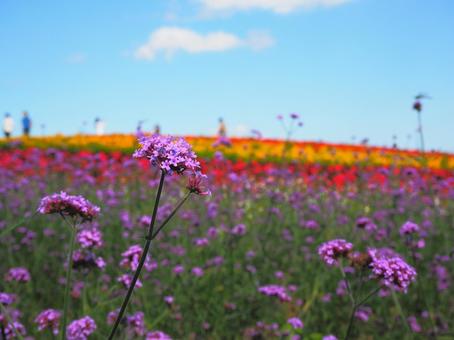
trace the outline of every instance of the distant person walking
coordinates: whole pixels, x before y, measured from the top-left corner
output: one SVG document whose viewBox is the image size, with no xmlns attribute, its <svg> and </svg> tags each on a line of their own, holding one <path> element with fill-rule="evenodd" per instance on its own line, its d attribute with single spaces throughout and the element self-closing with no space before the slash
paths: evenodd
<svg viewBox="0 0 454 340">
<path fill-rule="evenodd" d="M 95 129 L 96 135 L 100 136 L 104 135 L 105 129 L 105 125 L 103 121 L 98 117 L 95 120 Z"/>
<path fill-rule="evenodd" d="M 156 124 L 154 128 L 154 134 L 156 135 L 160 135 L 161 131 L 160 125 L 158 124 Z"/>
<path fill-rule="evenodd" d="M 27 111 L 24 111 L 23 113 L 22 124 L 23 130 L 23 134 L 25 137 L 29 137 L 31 129 L 32 123 Z"/>
<path fill-rule="evenodd" d="M 14 127 L 14 123 L 13 119 L 9 113 L 6 113 L 3 122 L 3 128 L 4 134 L 6 139 L 9 139 L 11 137 Z"/>
<path fill-rule="evenodd" d="M 225 124 L 222 118 L 219 118 L 218 136 L 220 138 L 225 138 L 227 136 L 227 132 Z"/>
</svg>

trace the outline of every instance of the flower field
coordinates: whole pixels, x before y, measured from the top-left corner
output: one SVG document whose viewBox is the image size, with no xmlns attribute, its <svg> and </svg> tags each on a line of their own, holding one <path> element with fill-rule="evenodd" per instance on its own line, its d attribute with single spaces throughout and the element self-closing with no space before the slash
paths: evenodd
<svg viewBox="0 0 454 340">
<path fill-rule="evenodd" d="M 283 158 L 309 163 L 337 165 L 350 165 L 399 166 L 428 167 L 434 169 L 454 169 L 454 155 L 440 152 L 428 152 L 423 154 L 415 150 L 404 150 L 356 145 L 350 145 L 315 142 L 296 142 L 288 143 L 282 140 L 255 138 L 233 138 L 228 141 L 229 145 L 218 141 L 215 137 L 205 137 L 185 136 L 186 140 L 191 144 L 198 155 L 208 158 L 212 158 L 216 150 L 221 150 L 226 158 L 247 161 L 266 161 L 279 162 Z M 59 135 L 47 137 L 38 137 L 23 139 L 17 139 L 13 141 L 0 140 L 0 148 L 17 147 L 27 148 L 34 147 L 45 149 L 50 148 L 55 148 L 72 151 L 85 150 L 95 152 L 101 151 L 108 152 L 114 151 L 129 154 L 133 152 L 137 145 L 137 139 L 135 135 L 129 134 L 113 134 L 103 136 L 83 135 L 67 136 Z"/>
<path fill-rule="evenodd" d="M 226 146 L 209 137 L 187 137 L 186 141 L 160 136 L 144 137 L 139 143 L 133 135 L 111 135 L 102 137 L 86 136 L 33 138 L 0 143 L 0 339 L 185 339 L 454 339 L 454 155 L 368 147 L 255 139 L 232 139 Z"/>
</svg>

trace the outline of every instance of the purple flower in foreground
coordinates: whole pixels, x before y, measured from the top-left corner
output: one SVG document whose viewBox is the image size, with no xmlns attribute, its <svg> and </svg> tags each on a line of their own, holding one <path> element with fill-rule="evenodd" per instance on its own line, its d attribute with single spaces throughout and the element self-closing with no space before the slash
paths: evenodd
<svg viewBox="0 0 454 340">
<path fill-rule="evenodd" d="M 180 174 L 187 170 L 191 170 L 195 172 L 200 170 L 200 164 L 197 160 L 197 156 L 192 150 L 191 146 L 182 138 L 176 138 L 169 136 L 155 135 L 139 139 L 139 148 L 134 152 L 133 157 L 136 158 L 145 158 L 149 159 L 151 164 L 159 168 L 166 173 L 175 173 Z"/>
<path fill-rule="evenodd" d="M 418 225 L 410 221 L 405 222 L 400 229 L 400 235 L 405 236 L 403 235 L 408 235 L 419 232 L 419 228 L 420 229 Z"/>
<path fill-rule="evenodd" d="M 146 340 L 172 340 L 172 338 L 168 335 L 160 331 L 155 331 L 147 333 L 146 338 Z"/>
<path fill-rule="evenodd" d="M 52 309 L 48 309 L 43 311 L 36 317 L 35 322 L 38 326 L 38 331 L 42 331 L 46 329 L 50 329 L 55 336 L 59 333 L 59 326 L 61 314 L 59 311 Z"/>
<path fill-rule="evenodd" d="M 370 249 L 369 253 L 372 259 L 370 266 L 374 277 L 381 280 L 384 285 L 388 287 L 392 287 L 399 291 L 406 292 L 411 282 L 415 281 L 417 273 L 414 268 L 409 265 L 401 258 L 397 256 L 391 257 L 382 256 L 374 249 Z"/>
<path fill-rule="evenodd" d="M 353 245 L 345 240 L 341 239 L 335 239 L 322 244 L 318 249 L 318 253 L 325 263 L 329 265 L 334 265 L 338 263 L 337 259 L 341 257 L 346 257 L 350 253 L 353 248 Z"/>
<path fill-rule="evenodd" d="M 70 323 L 67 328 L 67 340 L 85 340 L 95 331 L 97 327 L 94 320 L 90 316 L 86 316 L 80 319 L 75 320 Z"/>
<path fill-rule="evenodd" d="M 82 218 L 82 221 L 90 221 L 98 215 L 100 211 L 100 208 L 94 205 L 82 196 L 77 196 L 69 195 L 62 191 L 62 192 L 53 194 L 42 199 L 38 208 L 38 212 L 42 214 L 51 214 L 58 213 L 67 216 L 74 217 L 78 216 Z"/>
<path fill-rule="evenodd" d="M 298 318 L 297 317 L 293 317 L 287 320 L 287 322 L 295 329 L 302 329 L 304 326 L 303 322 Z"/>
<path fill-rule="evenodd" d="M 5 281 L 10 281 L 8 282 L 15 281 L 21 283 L 25 283 L 29 281 L 30 281 L 31 277 L 29 272 L 26 268 L 20 267 L 15 267 L 17 268 L 12 268 L 6 273 L 5 277 Z"/>
<path fill-rule="evenodd" d="M 258 291 L 262 294 L 269 296 L 275 296 L 279 298 L 281 302 L 287 302 L 291 301 L 291 297 L 287 294 L 285 287 L 271 284 L 272 285 L 267 285 L 260 287 L 259 287 Z"/>
</svg>

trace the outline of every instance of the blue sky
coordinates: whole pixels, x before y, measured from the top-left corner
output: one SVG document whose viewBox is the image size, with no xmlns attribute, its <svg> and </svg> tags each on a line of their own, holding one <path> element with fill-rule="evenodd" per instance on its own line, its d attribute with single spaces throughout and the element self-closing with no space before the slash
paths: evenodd
<svg viewBox="0 0 454 340">
<path fill-rule="evenodd" d="M 230 134 L 247 135 L 251 129 L 259 129 L 266 137 L 282 137 L 283 133 L 276 122 L 276 115 L 299 112 L 305 125 L 296 135 L 297 139 L 349 142 L 367 137 L 375 145 L 390 145 L 394 134 L 398 136 L 398 143 L 405 147 L 417 147 L 416 114 L 411 109 L 413 96 L 423 90 L 434 98 L 424 103 L 423 120 L 428 148 L 454 151 L 454 64 L 454 2 L 449 0 L 227 0 L 38 1 L 0 0 L 0 112 L 10 112 L 17 121 L 22 110 L 28 110 L 34 123 L 33 133 L 41 134 L 40 124 L 46 124 L 45 133 L 75 133 L 83 130 L 83 121 L 89 122 L 84 131 L 93 131 L 93 119 L 98 115 L 105 121 L 108 133 L 134 131 L 138 120 L 146 119 L 145 128 L 150 129 L 158 122 L 166 134 L 211 134 L 215 131 L 218 117 L 224 117 Z"/>
</svg>

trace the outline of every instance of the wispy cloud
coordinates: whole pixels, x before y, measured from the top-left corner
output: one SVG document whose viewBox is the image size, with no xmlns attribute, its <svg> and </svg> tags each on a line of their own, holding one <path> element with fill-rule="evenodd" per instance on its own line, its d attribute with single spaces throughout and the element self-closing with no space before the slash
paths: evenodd
<svg viewBox="0 0 454 340">
<path fill-rule="evenodd" d="M 268 10 L 276 13 L 285 14 L 297 10 L 301 8 L 308 9 L 316 7 L 331 7 L 343 4 L 352 1 L 350 0 L 199 0 L 205 10 L 209 12 L 242 11 L 254 9 Z"/>
<path fill-rule="evenodd" d="M 79 53 L 74 53 L 70 55 L 66 58 L 66 62 L 70 64 L 80 64 L 84 63 L 87 59 L 87 58 L 86 54 L 77 52 Z"/>
<path fill-rule="evenodd" d="M 250 32 L 244 39 L 233 34 L 220 31 L 202 34 L 189 29 L 174 27 L 162 27 L 152 32 L 148 41 L 136 49 L 135 56 L 137 59 L 148 60 L 153 60 L 158 54 L 162 54 L 168 58 L 172 57 L 176 52 L 184 52 L 193 54 L 197 53 L 212 52 L 221 52 L 243 47 L 248 47 L 255 50 L 259 50 L 270 47 L 274 44 L 274 39 L 265 32 L 258 31 Z"/>
</svg>

